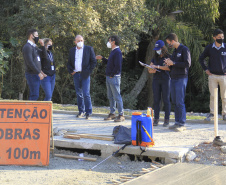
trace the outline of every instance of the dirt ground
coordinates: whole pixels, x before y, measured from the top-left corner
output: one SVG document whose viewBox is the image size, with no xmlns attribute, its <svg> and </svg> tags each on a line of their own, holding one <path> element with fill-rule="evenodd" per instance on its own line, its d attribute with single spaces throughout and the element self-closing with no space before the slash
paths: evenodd
<svg viewBox="0 0 226 185">
<path fill-rule="evenodd" d="M 118 180 L 119 182 L 121 176 L 130 176 L 135 173 L 142 171 L 142 168 L 150 168 L 150 162 L 138 161 L 131 161 L 128 156 L 125 155 L 120 157 L 112 157 L 107 160 L 95 168 L 91 171 L 89 170 L 104 159 L 101 157 L 84 153 L 84 157 L 88 157 L 97 158 L 97 162 L 85 161 L 79 161 L 75 159 L 67 159 L 55 157 L 50 156 L 50 162 L 49 166 L 45 167 L 14 166 L 0 166 L 0 184 L 3 185 L 40 185 L 38 184 L 47 185 L 93 185 L 108 184 L 112 184 L 112 180 Z M 62 154 L 73 155 L 77 156 L 80 154 L 69 151 L 55 149 L 55 153 Z"/>
<path fill-rule="evenodd" d="M 226 153 L 223 153 L 220 146 L 215 146 L 211 143 L 213 142 L 204 142 L 202 143 L 201 143 L 197 146 L 192 149 L 192 151 L 196 154 L 196 158 L 194 160 L 190 161 L 190 163 L 203 164 L 209 165 L 226 166 Z"/>
<path fill-rule="evenodd" d="M 66 159 L 58 157 L 54 157 L 50 156 L 50 162 L 49 166 L 45 167 L 14 166 L 0 166 L 0 185 L 28 185 L 32 184 L 37 185 L 41 184 L 44 185 L 71 185 L 69 184 L 77 185 L 99 185 L 114 184 L 113 181 L 118 181 L 123 180 L 123 177 L 130 177 L 137 178 L 132 175 L 135 174 L 144 174 L 146 169 L 150 170 L 150 166 L 154 164 L 150 162 L 138 161 L 131 161 L 128 155 L 124 155 L 117 157 L 111 157 L 99 165 L 91 171 L 89 170 L 104 159 L 99 156 L 91 155 L 85 152 L 84 155 L 86 157 L 97 158 L 97 162 L 85 161 L 86 160 L 80 161 L 76 159 Z M 212 143 L 206 142 L 197 145 L 192 151 L 198 156 L 193 160 L 187 163 L 191 163 L 222 166 L 226 166 L 226 155 L 221 150 L 219 146 L 213 146 Z M 55 149 L 54 153 L 60 154 L 73 155 L 77 156 L 80 154 L 75 152 L 66 150 L 59 149 Z"/>
<path fill-rule="evenodd" d="M 99 185 L 114 184 L 113 181 L 118 181 L 123 180 L 123 177 L 130 177 L 137 178 L 132 175 L 135 174 L 143 174 L 154 164 L 150 162 L 138 161 L 131 161 L 128 155 L 124 155 L 117 157 L 111 157 L 99 165 L 91 171 L 89 170 L 104 159 L 99 156 L 95 155 L 91 155 L 85 152 L 83 157 L 97 158 L 97 161 L 93 162 L 84 160 L 80 161 L 76 159 L 66 159 L 58 157 L 54 157 L 50 156 L 50 162 L 49 166 L 45 167 L 23 166 L 0 166 L 0 185 L 31 185 L 29 184 L 37 185 L 41 184 L 44 185 L 71 185 L 69 184 L 78 185 Z M 196 158 L 191 162 L 186 161 L 184 162 L 191 163 L 222 166 L 226 166 L 226 154 L 222 152 L 219 146 L 215 146 L 210 142 L 203 142 L 191 150 L 196 153 Z M 77 156 L 80 154 L 72 151 L 59 149 L 55 149 L 54 153 L 60 154 L 73 155 Z"/>
</svg>

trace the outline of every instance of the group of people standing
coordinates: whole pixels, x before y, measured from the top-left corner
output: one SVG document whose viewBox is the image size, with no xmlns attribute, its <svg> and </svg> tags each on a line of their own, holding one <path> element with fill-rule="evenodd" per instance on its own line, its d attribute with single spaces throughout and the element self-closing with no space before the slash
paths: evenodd
<svg viewBox="0 0 226 185">
<path fill-rule="evenodd" d="M 36 29 L 30 29 L 27 33 L 27 42 L 24 46 L 22 51 L 24 60 L 25 68 L 25 75 L 29 89 L 29 100 L 34 100 L 34 101 L 38 100 L 39 96 L 39 92 L 40 84 L 43 89 L 45 93 L 45 96 L 44 101 L 51 101 L 54 88 L 55 84 L 55 75 L 56 71 L 55 68 L 55 64 L 52 52 L 51 53 L 52 47 L 52 40 L 48 38 L 40 39 L 39 38 L 38 33 Z M 37 46 L 38 42 L 41 46 L 39 49 Z"/>
<path fill-rule="evenodd" d="M 106 69 L 106 78 L 107 94 L 110 104 L 110 114 L 103 120 L 113 120 L 116 122 L 120 122 L 125 120 L 123 109 L 123 103 L 120 90 L 122 63 L 122 54 L 120 48 L 119 49 L 120 40 L 118 36 L 112 36 L 108 38 L 107 48 L 111 48 L 111 52 L 109 58 L 107 59 L 100 55 L 96 56 L 92 47 L 84 45 L 84 37 L 78 34 L 75 38 L 74 42 L 76 46 L 70 49 L 67 65 L 68 72 L 73 76 L 73 78 L 76 94 L 79 113 L 76 117 L 80 118 L 84 117 L 88 120 L 92 114 L 92 105 L 90 93 L 90 76 L 97 63 L 97 59 L 101 59 L 103 63 L 107 64 Z M 51 101 L 53 91 L 55 84 L 55 65 L 52 52 L 51 53 L 52 45 L 52 40 L 47 38 L 45 39 L 39 39 L 37 30 L 33 29 L 27 31 L 28 42 L 23 46 L 23 54 L 25 66 L 25 75 L 29 89 L 29 100 L 38 100 L 39 96 L 39 89 L 41 85 L 45 93 L 45 101 Z M 118 116 L 116 116 L 116 103 L 118 110 Z M 41 46 L 39 49 L 36 45 L 39 42 Z"/>
<path fill-rule="evenodd" d="M 169 54 L 167 49 L 164 43 L 164 41 L 160 40 L 157 41 L 154 48 L 155 52 L 154 56 L 150 64 L 153 69 L 149 69 L 149 73 L 154 73 L 153 80 L 153 84 L 154 108 L 154 121 L 153 125 L 157 126 L 159 122 L 159 114 L 160 110 L 161 98 L 162 97 L 164 103 L 165 113 L 165 117 L 163 126 L 165 127 L 169 126 L 169 130 L 170 129 L 173 129 L 177 131 L 182 131 L 186 129 L 185 125 L 186 117 L 186 112 L 184 100 L 186 92 L 186 88 L 188 79 L 188 72 L 191 65 L 191 58 L 189 49 L 185 46 L 178 42 L 178 38 L 176 34 L 172 33 L 165 38 L 167 43 L 170 48 L 175 48 L 172 55 Z M 170 111 L 171 110 L 170 97 L 171 94 L 171 99 L 173 104 L 175 105 L 174 109 L 175 113 L 175 121 L 174 125 L 170 126 L 169 125 Z"/>
<path fill-rule="evenodd" d="M 159 120 L 159 116 L 161 100 L 163 98 L 165 113 L 165 117 L 163 126 L 168 127 L 177 131 L 182 131 L 186 129 L 185 125 L 186 119 L 186 110 L 184 101 L 185 97 L 186 89 L 188 78 L 189 67 L 191 66 L 191 58 L 189 49 L 185 46 L 179 43 L 177 35 L 171 32 L 166 38 L 166 42 L 169 48 L 175 48 L 172 55 L 169 54 L 163 40 L 159 40 L 157 41 L 154 48 L 155 52 L 154 56 L 150 64 L 153 69 L 149 69 L 149 73 L 153 73 L 153 85 L 154 107 L 154 121 L 153 125 L 157 127 Z M 214 116 L 214 89 L 220 87 L 220 91 L 222 102 L 222 116 L 224 121 L 226 121 L 226 47 L 224 42 L 224 35 L 223 31 L 219 29 L 214 29 L 213 36 L 214 42 L 206 47 L 204 51 L 200 54 L 199 61 L 203 69 L 208 76 L 208 82 L 210 94 L 210 112 L 204 121 L 210 121 Z M 175 121 L 174 125 L 169 126 L 169 121 L 171 107 L 170 100 L 171 95 L 171 102 L 175 105 L 174 109 L 175 113 Z M 216 137 L 217 142 L 222 142 L 219 137 Z M 204 59 L 209 58 L 208 62 Z"/>
<path fill-rule="evenodd" d="M 174 33 L 170 33 L 165 40 L 169 48 L 175 48 L 171 56 L 167 49 L 163 40 L 158 40 L 155 44 L 155 54 L 149 65 L 153 67 L 147 71 L 154 74 L 153 79 L 154 111 L 154 121 L 153 125 L 157 126 L 159 122 L 159 117 L 161 98 L 163 99 L 165 111 L 165 117 L 163 126 L 168 127 L 177 131 L 182 131 L 186 129 L 185 125 L 186 119 L 185 97 L 188 78 L 189 67 L 191 66 L 191 57 L 189 49 L 178 41 L 178 36 Z M 120 41 L 119 36 L 112 36 L 108 38 L 107 47 L 111 49 L 108 59 L 100 55 L 96 56 L 92 47 L 84 45 L 84 40 L 82 35 L 76 35 L 74 42 L 76 46 L 70 49 L 69 54 L 69 58 L 67 64 L 68 71 L 73 77 L 74 84 L 77 98 L 77 103 L 79 112 L 77 118 L 84 117 L 88 120 L 92 114 L 92 104 L 90 94 L 90 76 L 98 60 L 102 60 L 106 65 L 106 77 L 107 95 L 110 105 L 110 114 L 103 120 L 112 120 L 120 122 L 125 120 L 123 109 L 123 103 L 120 91 L 122 64 L 122 54 L 119 47 Z M 32 29 L 27 32 L 28 41 L 23 48 L 23 54 L 25 65 L 25 74 L 30 91 L 29 100 L 37 100 L 39 96 L 39 88 L 40 84 L 45 92 L 45 101 L 51 101 L 55 83 L 55 64 L 52 52 L 52 40 L 48 38 L 43 39 L 39 39 L 37 30 Z M 224 34 L 222 30 L 216 29 L 213 33 L 214 43 L 207 46 L 204 51 L 200 56 L 200 63 L 203 69 L 209 77 L 210 105 L 210 113 L 205 120 L 209 121 L 213 117 L 214 107 L 213 109 L 214 88 L 220 86 L 221 97 L 222 101 L 222 119 L 226 121 L 226 47 L 224 42 Z M 171 110 L 170 95 L 172 104 L 174 104 L 175 118 L 175 123 L 169 127 L 170 112 Z M 206 57 L 210 58 L 207 66 L 205 62 Z M 41 46 L 40 49 L 35 45 L 39 42 Z M 116 117 L 116 105 L 117 103 L 118 115 Z"/>
</svg>

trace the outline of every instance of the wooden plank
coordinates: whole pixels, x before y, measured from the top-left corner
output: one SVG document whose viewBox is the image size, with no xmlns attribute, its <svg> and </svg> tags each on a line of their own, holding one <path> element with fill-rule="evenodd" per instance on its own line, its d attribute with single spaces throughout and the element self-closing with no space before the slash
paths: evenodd
<svg viewBox="0 0 226 185">
<path fill-rule="evenodd" d="M 54 154 L 54 156 L 59 157 L 71 159 L 81 159 L 91 161 L 96 161 L 97 159 L 97 158 L 83 157 L 70 155 L 58 154 Z"/>
<path fill-rule="evenodd" d="M 73 139 L 73 136 L 77 137 L 90 139 L 103 140 L 111 141 L 115 139 L 112 137 L 108 137 L 104 136 L 106 137 L 102 136 L 94 135 L 80 134 L 70 134 L 68 135 L 64 135 L 65 138 L 68 138 L 68 136 Z"/>
<path fill-rule="evenodd" d="M 111 137 L 115 137 L 113 135 L 105 134 L 98 134 L 84 133 L 78 133 L 74 135 L 87 135 L 98 136 Z"/>
<path fill-rule="evenodd" d="M 67 134 L 62 137 L 66 138 L 79 140 L 81 138 L 79 136 L 68 134 Z"/>
</svg>

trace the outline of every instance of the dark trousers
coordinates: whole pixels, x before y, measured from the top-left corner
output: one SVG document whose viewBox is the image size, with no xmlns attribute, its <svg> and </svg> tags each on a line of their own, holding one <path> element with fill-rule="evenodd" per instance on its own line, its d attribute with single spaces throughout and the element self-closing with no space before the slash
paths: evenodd
<svg viewBox="0 0 226 185">
<path fill-rule="evenodd" d="M 161 102 L 161 98 L 163 99 L 165 112 L 165 119 L 169 119 L 171 106 L 170 101 L 170 79 L 153 79 L 153 84 L 152 82 L 153 88 L 154 106 L 154 117 L 155 119 L 159 119 L 160 106 Z"/>
<path fill-rule="evenodd" d="M 178 125 L 183 126 L 185 124 L 186 120 L 186 110 L 184 101 L 186 92 L 186 89 L 188 78 L 180 78 L 176 79 L 171 79 L 171 91 L 170 89 L 172 102 L 175 106 L 175 124 Z"/>
<path fill-rule="evenodd" d="M 79 109 L 79 113 L 83 113 L 86 112 L 86 115 L 91 115 L 92 113 L 92 104 L 90 94 L 90 75 L 88 78 L 84 79 L 82 78 L 81 73 L 75 73 L 73 76 L 74 83 L 76 92 L 78 108 Z"/>
<path fill-rule="evenodd" d="M 45 77 L 42 81 L 41 79 L 41 85 L 45 93 L 45 96 L 44 101 L 51 101 L 53 92 L 54 91 L 55 83 L 55 73 L 53 76 L 49 76 Z"/>
<path fill-rule="evenodd" d="M 35 74 L 25 73 L 25 78 L 26 76 L 27 83 L 29 87 L 29 100 L 36 100 L 34 101 L 38 100 L 39 96 L 40 80 L 39 76 Z"/>
</svg>

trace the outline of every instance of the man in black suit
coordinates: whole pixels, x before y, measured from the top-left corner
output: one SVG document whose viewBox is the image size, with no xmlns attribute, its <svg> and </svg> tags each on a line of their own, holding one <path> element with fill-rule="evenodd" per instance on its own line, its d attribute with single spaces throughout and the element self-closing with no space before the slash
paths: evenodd
<svg viewBox="0 0 226 185">
<path fill-rule="evenodd" d="M 92 106 L 90 94 L 90 76 L 92 72 L 96 65 L 96 60 L 94 51 L 92 47 L 90 46 L 85 46 L 83 37 L 80 35 L 75 36 L 75 41 L 76 47 L 71 48 L 69 52 L 69 57 L 67 65 L 68 71 L 73 77 L 76 93 L 77 98 L 77 102 L 79 113 L 77 116 L 78 118 L 83 116 L 85 115 L 87 120 L 88 119 L 92 113 Z"/>
<path fill-rule="evenodd" d="M 22 51 L 24 60 L 25 68 L 25 75 L 29 88 L 29 100 L 37 100 L 39 96 L 40 80 L 41 80 L 46 76 L 41 70 L 41 62 L 40 58 L 46 58 L 46 54 L 47 55 L 43 40 L 39 39 L 37 30 L 35 29 L 32 29 L 28 30 L 27 35 L 28 40 L 26 44 L 23 47 Z M 39 42 L 41 46 L 41 48 L 39 48 L 35 45 Z"/>
</svg>

